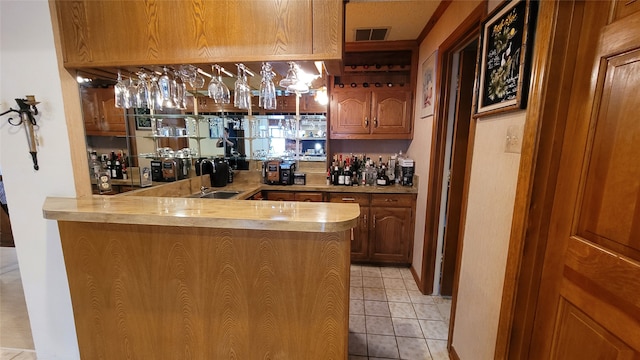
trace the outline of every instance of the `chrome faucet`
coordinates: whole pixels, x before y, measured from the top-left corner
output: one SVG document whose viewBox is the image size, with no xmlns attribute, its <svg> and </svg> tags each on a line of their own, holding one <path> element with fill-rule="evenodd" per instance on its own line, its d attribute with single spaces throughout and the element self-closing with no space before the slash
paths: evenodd
<svg viewBox="0 0 640 360">
<path fill-rule="evenodd" d="M 204 186 L 204 181 L 203 164 L 208 161 L 211 165 L 213 170 L 213 173 L 215 173 L 215 169 L 214 164 L 210 159 L 205 158 L 200 161 L 200 170 L 201 186 L 200 190 L 202 195 L 205 195 L 206 191 L 209 187 Z M 209 173 L 210 177 L 213 175 Z"/>
</svg>

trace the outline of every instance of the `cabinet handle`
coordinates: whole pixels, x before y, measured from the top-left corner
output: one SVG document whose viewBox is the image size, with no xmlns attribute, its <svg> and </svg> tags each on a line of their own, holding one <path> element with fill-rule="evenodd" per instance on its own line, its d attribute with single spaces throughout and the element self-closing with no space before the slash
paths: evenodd
<svg viewBox="0 0 640 360">
<path fill-rule="evenodd" d="M 373 221 L 372 223 L 374 229 L 376 226 L 376 215 L 374 215 L 373 217 Z"/>
<path fill-rule="evenodd" d="M 378 126 L 378 124 L 377 117 L 374 117 L 374 127 L 377 128 Z"/>
<path fill-rule="evenodd" d="M 354 230 L 353 228 L 349 229 L 351 230 L 351 241 L 354 241 L 355 239 L 354 234 Z"/>
<path fill-rule="evenodd" d="M 399 201 L 397 199 L 385 198 L 385 200 L 383 201 L 388 202 L 395 202 Z"/>
<path fill-rule="evenodd" d="M 355 198 L 343 198 L 340 200 L 345 201 L 355 201 Z"/>
<path fill-rule="evenodd" d="M 364 222 L 363 226 L 365 229 L 368 228 L 367 215 L 365 214 L 363 218 L 363 222 Z"/>
<path fill-rule="evenodd" d="M 365 127 L 368 127 L 369 124 L 368 117 L 365 117 L 364 123 Z"/>
</svg>

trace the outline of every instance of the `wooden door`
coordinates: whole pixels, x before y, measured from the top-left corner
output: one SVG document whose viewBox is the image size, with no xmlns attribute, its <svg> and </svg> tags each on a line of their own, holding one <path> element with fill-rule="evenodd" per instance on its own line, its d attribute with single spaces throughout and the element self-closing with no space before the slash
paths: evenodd
<svg viewBox="0 0 640 360">
<path fill-rule="evenodd" d="M 411 135 L 411 119 L 412 103 L 411 99 L 412 95 L 412 91 L 384 90 L 377 90 L 373 92 L 372 101 L 372 123 L 371 134 L 393 134 L 398 135 L 402 134 Z"/>
<path fill-rule="evenodd" d="M 324 200 L 324 194 L 321 192 L 312 192 L 305 191 L 301 192 L 296 192 L 295 195 L 295 201 L 308 202 L 323 202 Z"/>
<path fill-rule="evenodd" d="M 411 225 L 412 208 L 398 207 L 382 207 L 372 206 L 370 210 L 371 221 L 370 232 L 370 259 L 376 261 L 392 263 L 407 263 L 410 261 L 409 256 L 409 237 L 413 237 L 413 227 Z"/>
<path fill-rule="evenodd" d="M 371 93 L 360 91 L 346 91 L 342 92 L 337 92 L 331 95 L 330 128 L 330 132 L 332 136 L 336 134 L 369 134 L 370 130 L 370 123 Z"/>
<path fill-rule="evenodd" d="M 360 193 L 328 193 L 328 199 L 330 202 L 341 203 L 357 203 L 360 207 L 360 214 L 357 227 L 353 229 L 353 237 L 351 241 L 351 261 L 364 261 L 369 260 L 368 248 L 369 238 L 370 206 L 369 208 L 370 199 L 368 194 Z"/>
<path fill-rule="evenodd" d="M 552 213 L 530 352 L 530 359 L 640 359 L 640 181 L 640 125 L 637 114 L 640 102 L 640 11 L 601 27 L 609 13 L 608 3 L 586 1 L 581 39 L 583 53 L 575 66 L 577 82 L 593 79 L 591 88 L 573 85 L 556 190 Z M 588 49 L 595 49 L 595 56 L 590 56 Z"/>
<path fill-rule="evenodd" d="M 455 119 L 450 170 L 449 175 L 449 186 L 447 195 L 442 267 L 441 278 L 440 294 L 444 296 L 452 296 L 453 288 L 461 224 L 460 223 L 464 201 L 463 196 L 465 177 L 467 166 L 467 152 L 469 141 L 470 120 L 472 115 L 472 104 L 475 73 L 475 67 L 477 55 L 477 39 L 460 51 L 460 60 L 458 72 L 458 89 L 456 98 Z"/>
</svg>

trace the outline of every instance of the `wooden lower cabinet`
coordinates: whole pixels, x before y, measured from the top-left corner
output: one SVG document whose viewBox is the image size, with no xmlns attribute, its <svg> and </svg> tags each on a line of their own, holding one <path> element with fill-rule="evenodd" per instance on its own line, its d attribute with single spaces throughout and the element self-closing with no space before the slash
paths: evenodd
<svg viewBox="0 0 640 360">
<path fill-rule="evenodd" d="M 355 262 L 361 262 L 385 264 L 411 264 L 412 256 L 415 215 L 415 195 L 409 194 L 372 194 L 350 193 L 328 193 L 329 202 L 340 202 L 344 203 L 355 202 L 359 204 L 361 212 L 358 227 L 354 229 L 354 234 L 351 244 L 351 260 Z"/>
<path fill-rule="evenodd" d="M 324 202 L 324 194 L 321 192 L 309 192 L 303 191 L 299 192 L 281 191 L 263 191 L 263 196 L 265 200 L 280 201 L 291 201 L 314 202 Z"/>
</svg>

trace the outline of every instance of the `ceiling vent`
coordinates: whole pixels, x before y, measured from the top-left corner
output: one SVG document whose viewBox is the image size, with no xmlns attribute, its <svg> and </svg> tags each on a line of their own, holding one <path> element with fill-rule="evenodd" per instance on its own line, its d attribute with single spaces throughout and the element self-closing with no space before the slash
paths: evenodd
<svg viewBox="0 0 640 360">
<path fill-rule="evenodd" d="M 356 29 L 355 37 L 355 41 L 382 41 L 386 39 L 388 34 L 389 28 L 369 28 L 365 29 Z"/>
</svg>

